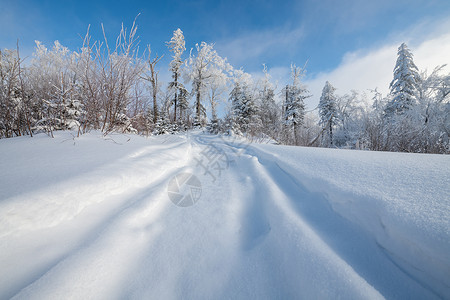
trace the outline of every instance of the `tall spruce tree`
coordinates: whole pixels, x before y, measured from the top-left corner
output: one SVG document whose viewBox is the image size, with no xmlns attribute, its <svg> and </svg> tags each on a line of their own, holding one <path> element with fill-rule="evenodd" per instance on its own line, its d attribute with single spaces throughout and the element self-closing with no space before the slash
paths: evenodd
<svg viewBox="0 0 450 300">
<path fill-rule="evenodd" d="M 280 115 L 279 108 L 275 101 L 275 87 L 271 82 L 271 78 L 267 70 L 267 67 L 264 65 L 263 71 L 265 76 L 261 82 L 259 92 L 259 104 L 260 106 L 259 115 L 262 122 L 262 129 L 264 133 L 275 139 L 279 123 L 279 119 Z"/>
<path fill-rule="evenodd" d="M 305 108 L 304 99 L 308 98 L 307 91 L 301 84 L 300 79 L 304 73 L 304 69 L 291 65 L 291 76 L 293 80 L 292 85 L 287 85 L 284 90 L 285 100 L 285 107 L 284 112 L 285 126 L 292 127 L 294 139 L 294 142 L 297 146 L 298 142 L 298 127 L 303 125 L 304 118 L 305 112 Z"/>
<path fill-rule="evenodd" d="M 398 56 L 394 70 L 394 77 L 390 85 L 392 100 L 387 105 L 385 110 L 386 116 L 391 116 L 395 114 L 401 114 L 410 109 L 415 104 L 415 91 L 420 77 L 419 76 L 418 69 L 413 60 L 413 55 L 404 42 L 398 49 Z"/>
<path fill-rule="evenodd" d="M 337 118 L 336 97 L 334 93 L 336 89 L 327 81 L 322 91 L 322 94 L 320 98 L 319 105 L 319 113 L 320 119 L 319 124 L 325 128 L 325 126 L 328 133 L 329 140 L 328 145 L 333 146 L 333 126 L 335 125 Z"/>
</svg>

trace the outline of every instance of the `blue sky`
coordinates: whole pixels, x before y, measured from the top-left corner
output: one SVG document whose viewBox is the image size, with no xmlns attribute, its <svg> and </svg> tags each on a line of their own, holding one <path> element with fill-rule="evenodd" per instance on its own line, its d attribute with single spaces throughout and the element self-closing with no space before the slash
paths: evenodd
<svg viewBox="0 0 450 300">
<path fill-rule="evenodd" d="M 14 48 L 18 38 L 23 54 L 31 55 L 35 40 L 40 40 L 49 47 L 56 39 L 73 51 L 81 46 L 81 36 L 85 34 L 89 23 L 94 37 L 100 39 L 102 22 L 111 38 L 118 34 L 122 22 L 129 28 L 136 15 L 140 14 L 137 21 L 141 45 L 151 44 L 153 51 L 166 55 L 166 61 L 170 56 L 165 45 L 176 28 L 183 29 L 188 49 L 203 41 L 214 43 L 220 55 L 228 58 L 229 62 L 236 68 L 242 67 L 246 72 L 255 73 L 261 71 L 263 62 L 273 71 L 273 77 L 281 81 L 287 79 L 289 64 L 303 65 L 307 60 L 308 80 L 314 90 L 318 90 L 323 81 L 327 74 L 333 74 L 336 78 L 357 76 L 353 74 L 334 74 L 346 65 L 366 59 L 369 52 L 375 57 L 381 51 L 391 49 L 390 62 L 385 62 L 386 66 L 392 65 L 383 82 L 391 75 L 396 56 L 396 47 L 403 41 L 409 42 L 413 53 L 430 39 L 446 37 L 449 32 L 450 4 L 449 0 L 374 0 L 270 1 L 266 0 L 254 1 L 235 0 L 227 1 L 208 1 L 204 0 L 188 1 L 108 1 L 0 0 L 0 48 Z M 432 56 L 446 60 L 438 63 L 450 63 L 447 55 L 437 49 Z M 382 64 L 374 61 L 375 66 Z M 343 93 L 349 88 L 342 88 Z"/>
</svg>

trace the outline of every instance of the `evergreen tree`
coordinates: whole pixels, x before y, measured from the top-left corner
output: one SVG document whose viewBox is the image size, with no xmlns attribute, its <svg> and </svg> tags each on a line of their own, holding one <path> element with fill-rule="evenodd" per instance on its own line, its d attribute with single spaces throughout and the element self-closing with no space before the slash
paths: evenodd
<svg viewBox="0 0 450 300">
<path fill-rule="evenodd" d="M 259 114 L 259 109 L 254 97 L 251 92 L 251 80 L 250 75 L 241 71 L 237 71 L 234 87 L 230 94 L 230 99 L 232 106 L 233 125 L 232 130 L 236 133 L 249 133 L 253 135 L 263 126 Z"/>
<path fill-rule="evenodd" d="M 398 50 L 398 56 L 394 70 L 394 78 L 390 84 L 392 99 L 388 104 L 385 110 L 387 116 L 389 117 L 395 114 L 401 114 L 412 107 L 415 102 L 415 93 L 417 84 L 419 80 L 418 68 L 414 63 L 412 54 L 405 43 L 402 43 Z"/>
<path fill-rule="evenodd" d="M 189 109 L 188 92 L 186 88 L 180 84 L 179 88 L 178 101 L 177 105 L 179 112 L 179 118 L 178 123 L 181 127 L 182 128 L 187 129 L 187 113 Z"/>
<path fill-rule="evenodd" d="M 292 85 L 287 85 L 284 90 L 285 100 L 284 118 L 286 126 L 292 126 L 293 133 L 294 137 L 294 141 L 297 146 L 298 142 L 298 126 L 304 125 L 303 124 L 305 112 L 305 108 L 304 99 L 310 97 L 305 93 L 309 92 L 300 84 L 300 79 L 304 72 L 304 69 L 296 67 L 295 65 L 291 65 L 291 74 L 293 81 Z"/>
<path fill-rule="evenodd" d="M 230 97 L 229 99 L 231 103 L 231 116 L 232 121 L 231 124 L 231 128 L 232 132 L 239 134 L 241 134 L 241 126 L 239 126 L 243 123 L 242 118 L 242 100 L 244 96 L 243 95 L 242 88 L 239 82 L 235 82 L 234 86 L 231 92 L 230 93 Z"/>
<path fill-rule="evenodd" d="M 163 106 L 159 114 L 158 113 L 158 118 L 154 128 L 153 134 L 155 135 L 159 135 L 173 133 L 172 127 L 170 122 L 169 117 L 167 110 L 168 109 Z"/>
<path fill-rule="evenodd" d="M 329 145 L 333 145 L 333 126 L 335 125 L 337 118 L 336 97 L 334 93 L 336 89 L 327 81 L 322 91 L 322 94 L 320 98 L 319 105 L 319 114 L 320 118 L 319 125 L 327 128 L 329 139 Z"/>
<path fill-rule="evenodd" d="M 273 85 L 270 81 L 270 76 L 268 73 L 265 64 L 263 70 L 265 76 L 261 83 L 259 94 L 259 107 L 260 105 L 259 115 L 262 122 L 262 129 L 264 133 L 275 139 L 276 137 L 277 130 L 279 126 L 279 118 L 280 114 L 279 109 L 275 101 L 275 95 L 274 91 L 275 89 Z"/>
</svg>

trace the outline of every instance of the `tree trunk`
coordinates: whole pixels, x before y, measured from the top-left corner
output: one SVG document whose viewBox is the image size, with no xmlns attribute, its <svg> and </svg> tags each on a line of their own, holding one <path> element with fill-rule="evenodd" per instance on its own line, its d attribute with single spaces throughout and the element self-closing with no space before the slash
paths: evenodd
<svg viewBox="0 0 450 300">
<path fill-rule="evenodd" d="M 294 141 L 295 145 L 298 146 L 297 133 L 297 125 L 295 121 L 294 121 L 293 125 Z"/>
<path fill-rule="evenodd" d="M 150 63 L 151 78 L 150 79 L 152 86 L 153 107 L 153 123 L 156 124 L 158 115 L 157 98 L 157 74 L 156 74 L 154 69 L 154 65 Z"/>
<path fill-rule="evenodd" d="M 178 76 L 178 72 L 174 72 L 174 84 L 175 88 L 174 103 L 174 123 L 176 123 L 177 115 L 177 105 L 178 87 L 178 82 L 177 84 Z"/>
<path fill-rule="evenodd" d="M 332 125 L 331 118 L 329 123 L 330 137 L 330 146 L 333 146 L 333 136 L 332 129 Z"/>
<path fill-rule="evenodd" d="M 200 97 L 200 82 L 198 82 L 197 85 L 196 90 L 197 88 L 196 99 L 196 113 L 198 125 L 200 125 L 201 124 L 200 119 L 201 119 L 200 114 L 201 114 Z"/>
</svg>

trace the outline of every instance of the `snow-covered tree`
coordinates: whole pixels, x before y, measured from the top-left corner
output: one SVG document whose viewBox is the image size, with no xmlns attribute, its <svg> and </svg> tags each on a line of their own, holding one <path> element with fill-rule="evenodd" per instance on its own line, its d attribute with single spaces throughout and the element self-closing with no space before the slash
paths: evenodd
<svg viewBox="0 0 450 300">
<path fill-rule="evenodd" d="M 365 128 L 366 120 L 368 116 L 368 111 L 369 105 L 365 94 L 361 94 L 356 91 L 352 90 L 350 94 L 346 94 L 342 96 L 337 96 L 336 102 L 337 116 L 339 120 L 339 127 L 335 130 L 334 139 L 335 145 L 338 147 L 366 149 L 368 145 L 366 138 L 363 133 Z"/>
<path fill-rule="evenodd" d="M 188 127 L 189 117 L 190 113 L 189 100 L 190 96 L 187 89 L 183 86 L 179 86 L 178 101 L 177 105 L 179 112 L 179 118 L 178 125 L 185 131 Z"/>
<path fill-rule="evenodd" d="M 158 114 L 158 118 L 156 123 L 155 124 L 153 132 L 154 135 L 159 135 L 172 133 L 172 128 L 167 111 L 163 108 Z"/>
<path fill-rule="evenodd" d="M 163 56 L 159 56 L 157 55 L 153 58 L 151 58 L 151 49 L 150 45 L 146 48 L 148 49 L 147 66 L 147 71 L 142 78 L 150 83 L 150 85 L 153 104 L 152 113 L 152 119 L 154 124 L 156 124 L 158 116 L 158 102 L 157 97 L 160 88 L 159 84 L 158 75 L 158 71 L 156 71 L 156 67 L 157 63 L 161 60 Z"/>
<path fill-rule="evenodd" d="M 170 107 L 172 104 L 172 100 L 171 93 L 167 92 L 164 96 L 164 99 L 161 106 L 159 107 L 161 108 L 159 113 L 158 114 L 158 118 L 154 128 L 153 133 L 155 135 L 167 134 L 171 134 L 177 131 L 177 126 L 175 123 L 171 123 L 170 120 L 169 111 Z"/>
<path fill-rule="evenodd" d="M 328 144 L 333 146 L 333 127 L 335 126 L 337 119 L 336 97 L 334 93 L 336 89 L 327 81 L 326 82 L 324 88 L 323 88 L 319 103 L 319 110 L 320 122 L 319 124 L 325 128 L 325 126 L 328 133 L 329 140 Z"/>
<path fill-rule="evenodd" d="M 54 130 L 79 129 L 80 125 L 80 120 L 84 112 L 82 103 L 77 92 L 76 71 L 75 66 L 77 54 L 69 51 L 67 47 L 63 46 L 56 40 L 53 47 L 50 51 L 41 43 L 36 40 L 36 47 L 32 64 L 29 69 L 29 79 L 36 98 L 41 108 L 41 115 L 34 127 L 35 130 L 43 130 L 49 132 L 52 136 Z"/>
<path fill-rule="evenodd" d="M 236 133 L 248 133 L 251 135 L 256 135 L 260 131 L 262 124 L 259 114 L 259 108 L 256 102 L 256 98 L 253 93 L 252 88 L 253 83 L 250 75 L 241 70 L 237 70 L 234 79 L 234 86 L 230 94 L 231 109 L 232 121 L 232 130 Z"/>
<path fill-rule="evenodd" d="M 292 85 L 288 85 L 284 88 L 283 93 L 285 96 L 285 101 L 284 116 L 285 124 L 288 128 L 292 128 L 294 140 L 295 145 L 298 145 L 298 127 L 304 124 L 303 123 L 305 112 L 305 108 L 304 99 L 309 97 L 307 89 L 302 85 L 300 80 L 303 75 L 305 70 L 294 65 L 291 65 L 291 76 L 293 81 Z"/>
<path fill-rule="evenodd" d="M 178 101 L 179 95 L 185 88 L 181 82 L 181 68 L 184 62 L 181 57 L 184 51 L 186 50 L 184 36 L 182 30 L 178 28 L 178 29 L 174 31 L 173 36 L 167 44 L 170 51 L 173 52 L 172 61 L 170 62 L 169 69 L 172 73 L 172 79 L 174 80 L 169 83 L 169 89 L 171 89 L 173 93 L 174 118 L 174 122 L 177 122 L 177 115 Z"/>
<path fill-rule="evenodd" d="M 388 104 L 386 108 L 386 115 L 389 117 L 395 114 L 401 114 L 410 108 L 415 104 L 415 93 L 419 78 L 418 69 L 413 60 L 413 55 L 404 42 L 398 49 L 398 56 L 394 70 L 394 77 L 390 85 L 391 93 L 393 98 Z"/>
<path fill-rule="evenodd" d="M 137 27 L 134 21 L 129 31 L 123 26 L 116 40 L 114 47 L 109 45 L 103 25 L 104 42 L 96 42 L 91 45 L 90 40 L 89 31 L 86 35 L 82 49 L 77 60 L 77 76 L 80 88 L 79 95 L 83 102 L 86 112 L 86 116 L 87 124 L 83 127 L 98 129 L 102 130 L 106 134 L 113 131 L 129 131 L 130 127 L 124 125 L 124 117 L 129 118 L 127 110 L 134 96 L 133 89 L 137 81 L 141 80 L 141 76 L 145 68 L 144 62 L 138 57 L 139 53 L 137 31 Z"/>
<path fill-rule="evenodd" d="M 264 133 L 275 139 L 277 138 L 277 132 L 279 128 L 280 109 L 279 108 L 275 101 L 275 86 L 271 83 L 271 78 L 265 65 L 263 65 L 264 78 L 260 81 L 258 97 L 260 109 L 259 111 L 259 115 L 262 122 L 262 129 Z"/>
<path fill-rule="evenodd" d="M 22 135 L 22 131 L 26 130 L 23 125 L 24 125 L 23 115 L 22 113 L 24 104 L 21 97 L 21 86 L 19 76 L 20 59 L 19 59 L 16 51 L 6 49 L 2 51 L 0 49 L 0 138 L 5 137 L 10 137 Z"/>
<path fill-rule="evenodd" d="M 217 113 L 217 108 L 219 101 L 223 99 L 223 96 L 227 89 L 229 80 L 228 74 L 231 73 L 231 66 L 229 66 L 229 73 L 224 72 L 224 70 L 220 68 L 215 68 L 211 71 L 214 73 L 208 86 L 208 91 L 207 91 L 209 103 L 211 108 L 211 117 L 210 121 L 208 125 L 208 131 L 214 134 L 218 133 L 220 129 L 220 124 L 219 119 Z"/>
<path fill-rule="evenodd" d="M 224 58 L 220 57 L 213 48 L 213 44 L 203 42 L 199 45 L 197 43 L 195 48 L 197 53 L 195 56 L 192 52 L 192 48 L 188 62 L 188 69 L 186 73 L 186 78 L 192 82 L 193 90 L 192 92 L 195 96 L 195 113 L 194 126 L 204 126 L 206 123 L 206 110 L 202 102 L 203 99 L 206 95 L 208 88 L 211 84 L 215 84 L 217 77 L 221 77 L 225 72 L 230 72 L 231 67 Z"/>
</svg>

